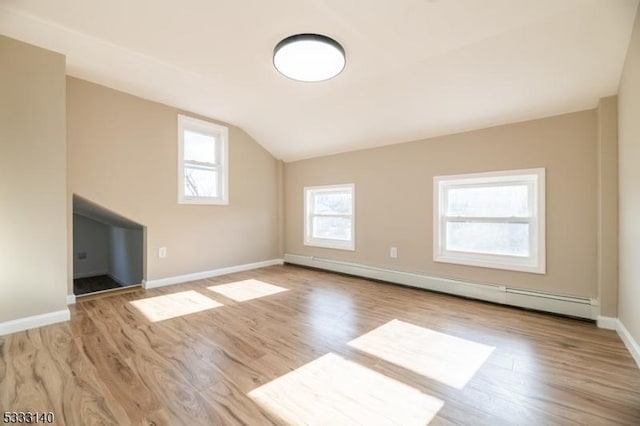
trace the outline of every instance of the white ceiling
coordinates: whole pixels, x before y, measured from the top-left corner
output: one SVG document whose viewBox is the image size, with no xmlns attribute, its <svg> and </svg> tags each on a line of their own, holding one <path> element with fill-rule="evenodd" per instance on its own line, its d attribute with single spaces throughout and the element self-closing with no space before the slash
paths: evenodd
<svg viewBox="0 0 640 426">
<path fill-rule="evenodd" d="M 639 0 L 194 0 L 0 0 L 0 33 L 67 55 L 67 74 L 221 120 L 243 128 L 276 157 L 289 161 L 332 153 L 408 141 L 595 107 L 599 98 L 616 92 Z M 300 83 L 283 78 L 272 66 L 272 49 L 283 37 L 302 32 L 314 32 L 332 36 L 345 47 L 348 65 L 339 77 L 323 83 Z"/>
</svg>

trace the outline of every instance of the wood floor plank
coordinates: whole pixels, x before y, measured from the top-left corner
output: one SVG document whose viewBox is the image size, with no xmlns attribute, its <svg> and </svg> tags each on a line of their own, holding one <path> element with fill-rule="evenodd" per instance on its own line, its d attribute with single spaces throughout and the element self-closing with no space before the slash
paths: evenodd
<svg viewBox="0 0 640 426">
<path fill-rule="evenodd" d="M 96 368 L 98 377 L 112 392 L 115 398 L 127 412 L 132 423 L 137 423 L 143 420 L 145 413 L 152 412 L 162 407 L 155 396 L 143 383 L 140 377 L 128 366 L 126 361 L 113 345 L 100 332 L 76 337 L 76 345 L 80 347 L 87 358 Z M 130 397 L 135 394 L 135 398 Z"/>
<path fill-rule="evenodd" d="M 615 332 L 599 329 L 591 322 L 528 311 L 320 271 L 285 265 L 271 267 L 172 286 L 81 300 L 71 308 L 72 321 L 0 337 L 0 410 L 54 411 L 58 424 L 221 425 L 301 424 L 318 407 L 329 407 L 317 419 L 348 419 L 349 423 L 461 425 L 503 425 L 640 424 L 640 371 Z M 430 414 L 416 410 L 410 417 L 382 406 L 402 402 L 401 394 L 388 395 L 365 387 L 368 380 L 408 394 L 417 401 L 429 401 Z M 143 308 L 153 302 L 131 303 L 141 300 L 187 292 L 188 297 L 172 296 L 166 299 L 181 304 L 179 316 L 172 311 L 172 303 L 160 302 L 161 315 L 148 315 Z M 456 369 L 452 360 L 463 364 L 458 369 L 471 375 L 468 379 L 448 382 L 443 371 L 432 371 L 424 360 L 431 356 L 442 369 Z M 493 348 L 484 361 L 471 365 L 475 344 Z M 407 323 L 408 334 L 388 327 Z M 355 381 L 345 366 L 352 366 L 359 379 Z M 209 288 L 222 285 L 225 291 L 215 292 Z M 338 412 L 327 401 L 349 411 Z M 371 412 L 358 412 L 359 403 Z M 463 342 L 452 346 L 446 341 Z"/>
<path fill-rule="evenodd" d="M 97 377 L 95 367 L 79 350 L 71 336 L 63 327 L 51 326 L 25 332 L 23 338 L 28 334 L 37 350 L 11 358 L 9 363 L 14 371 L 2 380 L 2 408 L 13 411 L 54 412 L 57 424 L 130 424 L 127 414 L 113 396 L 110 389 Z"/>
<path fill-rule="evenodd" d="M 226 425 L 272 425 L 276 424 L 274 419 L 272 419 L 243 392 L 238 389 L 233 383 L 226 380 L 222 380 L 215 385 L 201 392 L 202 396 L 207 403 L 209 416 L 215 424 Z"/>
</svg>

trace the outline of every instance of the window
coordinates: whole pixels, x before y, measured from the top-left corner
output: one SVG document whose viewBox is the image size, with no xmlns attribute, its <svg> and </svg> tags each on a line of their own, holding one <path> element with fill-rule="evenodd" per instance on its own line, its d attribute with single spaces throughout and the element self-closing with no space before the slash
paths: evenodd
<svg viewBox="0 0 640 426">
<path fill-rule="evenodd" d="M 545 169 L 533 169 L 434 177 L 434 261 L 545 274 Z"/>
<path fill-rule="evenodd" d="M 228 128 L 186 116 L 178 115 L 178 134 L 179 146 L 178 183 L 179 193 L 178 202 L 182 204 L 228 204 Z"/>
<path fill-rule="evenodd" d="M 338 185 L 311 187 L 304 187 L 305 206 L 304 229 L 304 245 L 349 250 L 354 250 L 355 244 L 355 224 L 354 217 L 355 187 L 352 183 L 348 185 Z"/>
</svg>

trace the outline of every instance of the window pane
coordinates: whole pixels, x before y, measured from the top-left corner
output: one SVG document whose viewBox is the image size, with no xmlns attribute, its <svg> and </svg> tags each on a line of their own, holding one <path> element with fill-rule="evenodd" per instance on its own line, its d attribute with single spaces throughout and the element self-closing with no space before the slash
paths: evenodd
<svg viewBox="0 0 640 426">
<path fill-rule="evenodd" d="M 528 185 L 509 185 L 507 186 L 467 187 L 455 188 L 448 189 L 447 210 L 446 215 L 451 216 L 474 217 L 526 217 L 530 216 L 528 198 Z"/>
<path fill-rule="evenodd" d="M 184 182 L 185 187 L 184 190 L 185 195 L 189 197 L 218 197 L 218 173 L 215 171 L 207 170 L 203 170 L 199 168 L 193 168 L 185 165 L 184 172 L 185 177 Z"/>
<path fill-rule="evenodd" d="M 330 217 L 316 216 L 313 217 L 312 236 L 314 238 L 334 239 L 347 241 L 351 241 L 351 230 L 352 224 L 350 218 L 336 217 Z"/>
<path fill-rule="evenodd" d="M 519 223 L 488 223 L 466 222 L 447 222 L 446 233 L 446 250 L 455 251 L 501 255 L 508 255 L 524 257 L 529 256 L 529 241 L 530 225 Z"/>
<path fill-rule="evenodd" d="M 317 214 L 351 214 L 352 202 L 352 196 L 351 192 L 342 191 L 340 192 L 319 192 L 314 195 L 313 212 Z"/>
<path fill-rule="evenodd" d="M 195 132 L 188 130 L 184 130 L 184 161 L 194 161 L 200 163 L 216 164 L 216 160 L 215 137 Z"/>
</svg>

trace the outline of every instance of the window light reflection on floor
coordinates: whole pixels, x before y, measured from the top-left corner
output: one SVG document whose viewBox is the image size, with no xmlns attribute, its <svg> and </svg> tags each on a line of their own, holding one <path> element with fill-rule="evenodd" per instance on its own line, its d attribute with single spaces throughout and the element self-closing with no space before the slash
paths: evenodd
<svg viewBox="0 0 640 426">
<path fill-rule="evenodd" d="M 329 353 L 248 393 L 253 400 L 288 424 L 349 425 L 392 425 L 427 425 L 445 403 L 439 399 L 422 393 L 417 389 L 334 354 Z"/>
<path fill-rule="evenodd" d="M 224 305 L 217 302 L 195 291 L 191 290 L 132 301 L 129 303 L 139 310 L 149 321 L 155 322 L 190 314 L 222 306 Z"/>
<path fill-rule="evenodd" d="M 287 291 L 288 289 L 253 279 L 241 281 L 226 284 L 218 285 L 207 287 L 210 290 L 233 300 L 240 302 L 259 298 Z"/>
<path fill-rule="evenodd" d="M 351 341 L 348 345 L 361 351 L 458 389 L 462 389 L 487 359 L 495 348 L 395 319 Z"/>
</svg>

